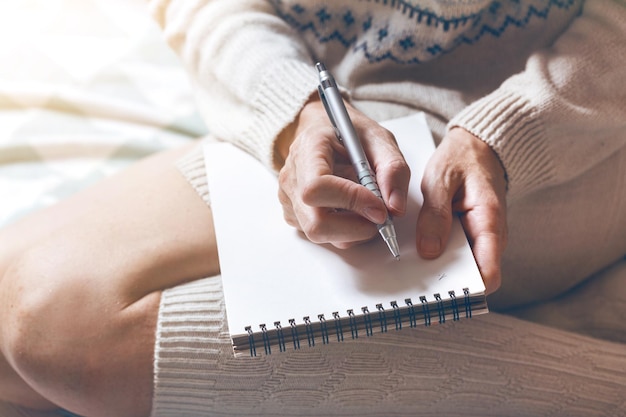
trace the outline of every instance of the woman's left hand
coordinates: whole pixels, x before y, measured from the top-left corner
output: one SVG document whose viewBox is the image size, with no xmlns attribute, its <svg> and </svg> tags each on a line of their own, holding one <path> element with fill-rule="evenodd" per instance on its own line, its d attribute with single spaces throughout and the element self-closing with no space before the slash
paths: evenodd
<svg viewBox="0 0 626 417">
<path fill-rule="evenodd" d="M 443 252 L 449 237 L 454 212 L 458 213 L 484 281 L 487 293 L 493 293 L 501 284 L 501 257 L 507 242 L 506 209 L 506 190 L 507 184 L 505 172 L 495 152 L 484 142 L 462 128 L 451 129 L 436 150 L 426 167 L 421 186 L 424 197 L 424 204 L 419 214 L 417 224 L 417 249 L 422 257 L 428 259 L 436 258 Z"/>
</svg>

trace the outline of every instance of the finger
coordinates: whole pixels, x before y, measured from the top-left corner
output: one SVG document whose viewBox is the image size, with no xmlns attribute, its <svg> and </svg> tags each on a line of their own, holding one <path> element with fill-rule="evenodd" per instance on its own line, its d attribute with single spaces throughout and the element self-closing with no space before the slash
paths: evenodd
<svg viewBox="0 0 626 417">
<path fill-rule="evenodd" d="M 356 214 L 346 211 L 327 208 L 314 208 L 310 207 L 298 208 L 297 211 L 301 213 L 302 225 L 292 205 L 287 204 L 283 206 L 283 216 L 287 224 L 304 233 L 310 241 L 321 244 L 324 243 L 329 243 L 339 248 L 344 249 L 365 241 L 367 241 L 377 234 L 377 230 L 373 223 Z"/>
<path fill-rule="evenodd" d="M 281 204 L 283 211 L 283 217 L 287 224 L 299 230 L 302 230 L 294 211 L 293 204 L 290 199 L 288 195 L 281 189 L 279 189 L 278 194 L 279 201 Z"/>
<path fill-rule="evenodd" d="M 469 142 L 475 149 L 477 163 L 473 164 L 472 174 L 467 174 L 464 183 L 463 192 L 458 195 L 453 207 L 456 212 L 462 213 L 460 217 L 467 238 L 472 248 L 473 254 L 486 286 L 487 293 L 492 293 L 499 288 L 501 281 L 501 258 L 507 244 L 506 195 L 506 179 L 499 161 L 488 146 L 479 140 Z"/>
<path fill-rule="evenodd" d="M 499 287 L 501 283 L 501 256 L 506 246 L 507 234 L 506 221 L 504 211 L 497 205 L 491 205 L 487 204 L 471 210 L 465 213 L 461 217 L 461 221 L 485 285 L 487 294 L 495 292 Z"/>
<path fill-rule="evenodd" d="M 380 224 L 384 222 L 387 216 L 387 210 L 382 200 L 364 186 L 349 180 L 332 175 L 325 175 L 312 180 L 303 187 L 302 198 L 303 203 L 312 207 L 323 208 L 334 208 L 346 210 L 356 213 L 364 217 L 372 223 Z"/>
<path fill-rule="evenodd" d="M 456 192 L 458 180 L 454 178 L 448 178 L 438 169 L 436 163 L 430 164 L 431 168 L 426 169 L 421 185 L 424 201 L 419 213 L 417 223 L 417 248 L 419 255 L 426 259 L 430 259 L 437 258 L 443 252 L 448 240 L 451 228 L 453 215 L 452 206 L 452 201 L 454 193 Z"/>
<path fill-rule="evenodd" d="M 387 164 L 378 167 L 376 171 L 376 177 L 380 187 L 383 198 L 390 212 L 395 216 L 403 216 L 406 212 L 408 197 L 408 188 L 411 174 L 408 166 L 403 158 L 389 161 Z"/>
<path fill-rule="evenodd" d="M 329 243 L 339 248 L 346 248 L 364 241 L 371 240 L 377 233 L 377 229 L 374 224 L 361 216 L 348 211 L 313 208 L 307 216 L 301 217 L 302 221 L 302 230 L 310 241 L 316 243 Z"/>
<path fill-rule="evenodd" d="M 393 215 L 398 216 L 402 216 L 406 211 L 410 174 L 410 169 L 403 156 L 392 133 L 386 129 L 379 125 L 374 125 L 365 130 L 361 133 L 364 144 L 364 148 L 374 172 L 384 201 L 386 206 Z"/>
<path fill-rule="evenodd" d="M 301 197 L 292 199 L 288 191 L 296 188 L 296 183 L 291 176 L 287 175 L 285 167 L 279 174 L 279 181 L 282 185 L 278 191 L 278 197 L 283 209 L 283 215 L 287 223 L 301 231 L 314 243 L 329 243 L 340 248 L 346 248 L 363 241 L 371 239 L 376 233 L 376 229 L 372 221 L 350 211 L 348 205 L 341 202 L 346 197 L 332 182 L 349 186 L 351 188 L 356 188 L 358 193 L 365 197 L 384 210 L 384 205 L 380 199 L 364 187 L 349 180 L 331 176 L 323 176 L 310 182 L 317 184 L 308 188 L 319 190 L 312 194 L 318 193 L 321 197 L 319 201 L 309 201 L 305 202 Z M 309 200 L 312 196 L 308 196 L 305 200 Z M 334 177 L 338 181 L 331 181 Z M 304 196 L 309 194 L 305 191 Z M 330 193 L 331 197 L 325 195 Z"/>
<path fill-rule="evenodd" d="M 297 138 L 290 148 L 290 152 L 286 158 L 285 162 L 278 175 L 278 197 L 283 209 L 283 215 L 288 224 L 302 230 L 298 216 L 307 214 L 306 207 L 298 209 L 303 206 L 300 195 L 301 182 L 314 181 L 319 175 L 327 175 L 332 172 L 332 146 L 326 142 L 325 133 L 326 128 L 316 132 L 309 129 Z"/>
</svg>

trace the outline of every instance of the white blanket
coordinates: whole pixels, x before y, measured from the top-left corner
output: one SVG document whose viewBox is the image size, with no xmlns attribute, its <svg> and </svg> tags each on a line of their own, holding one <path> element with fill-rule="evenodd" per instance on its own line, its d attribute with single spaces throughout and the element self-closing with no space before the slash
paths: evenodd
<svg viewBox="0 0 626 417">
<path fill-rule="evenodd" d="M 142 0 L 21 0 L 0 2 L 0 199 L 0 227 L 29 211 L 49 205 L 143 156 L 202 135 L 205 129 L 195 109 L 187 79 L 175 56 L 163 42 L 159 29 L 151 19 Z"/>
<path fill-rule="evenodd" d="M 18 0 L 0 2 L 0 228 L 32 211 L 52 204 L 150 153 L 175 146 L 203 135 L 205 128 L 196 111 L 187 78 L 174 55 L 162 40 L 160 30 L 149 16 L 143 0 Z M 51 415 L 31 412 L 0 403 L 0 417 L 34 416 L 41 417 Z"/>
</svg>

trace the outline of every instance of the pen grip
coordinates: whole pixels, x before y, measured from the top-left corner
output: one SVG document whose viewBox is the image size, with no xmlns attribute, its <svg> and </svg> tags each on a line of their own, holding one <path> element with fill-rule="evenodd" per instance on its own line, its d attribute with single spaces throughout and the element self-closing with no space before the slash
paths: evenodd
<svg viewBox="0 0 626 417">
<path fill-rule="evenodd" d="M 378 197 L 382 199 L 382 195 L 379 188 L 373 172 L 372 171 L 368 163 L 364 162 L 355 167 L 359 183 L 367 188 L 372 192 Z"/>
</svg>

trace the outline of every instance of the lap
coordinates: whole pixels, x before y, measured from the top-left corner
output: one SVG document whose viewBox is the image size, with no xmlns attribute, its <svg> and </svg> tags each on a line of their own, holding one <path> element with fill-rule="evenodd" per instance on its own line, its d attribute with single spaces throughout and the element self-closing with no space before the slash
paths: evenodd
<svg viewBox="0 0 626 417">
<path fill-rule="evenodd" d="M 3 357 L 40 394 L 59 405 L 80 410 L 82 400 L 99 397 L 96 402 L 115 402 L 123 390 L 137 395 L 125 395 L 129 401 L 149 406 L 152 387 L 152 361 L 160 293 L 166 288 L 218 273 L 219 268 L 210 209 L 174 165 L 189 150 L 189 146 L 153 156 L 110 178 L 56 205 L 21 220 L 0 231 L 0 340 Z M 40 361 L 51 361 L 44 377 L 40 372 L 47 365 Z M 92 386 L 83 378 L 91 372 Z M 29 346 L 18 354 L 15 346 Z M 2 379 L 12 377 L 3 371 Z M 55 361 L 55 354 L 65 359 Z"/>
<path fill-rule="evenodd" d="M 468 414 L 487 416 L 540 415 L 571 416 L 610 415 L 625 405 L 623 395 L 626 384 L 626 355 L 623 345 L 586 337 L 519 320 L 495 313 L 425 327 L 409 328 L 343 342 L 317 343 L 315 347 L 302 346 L 299 351 L 277 352 L 257 357 L 234 358 L 225 316 L 227 312 L 223 304 L 221 278 L 217 276 L 172 288 L 163 293 L 156 356 L 155 394 L 153 416 L 189 415 L 198 416 L 221 415 L 291 416 L 296 415 L 424 416 L 435 415 L 464 416 Z"/>
<path fill-rule="evenodd" d="M 23 219 L 1 231 L 0 235 L 3 251 L 0 261 L 6 266 L 13 259 L 26 253 L 45 264 L 52 270 L 83 269 L 82 283 L 91 274 L 106 277 L 98 286 L 117 287 L 122 294 L 131 298 L 175 285 L 182 282 L 219 272 L 211 211 L 175 167 L 175 161 L 190 150 L 188 146 L 153 156 L 110 178 L 54 206 Z"/>
<path fill-rule="evenodd" d="M 546 188 L 509 203 L 508 212 L 509 242 L 502 259 L 502 287 L 490 299 L 490 307 L 500 310 L 545 301 L 565 293 L 622 258 L 626 252 L 626 215 L 626 151 L 625 147 L 581 175 L 565 183 Z"/>
<path fill-rule="evenodd" d="M 116 344 L 108 356 L 122 358 L 115 368 L 115 361 L 109 362 L 112 370 L 126 374 L 115 381 L 127 381 L 114 388 L 120 390 L 140 379 L 141 386 L 151 390 L 152 358 L 160 294 L 162 290 L 172 287 L 176 290 L 183 283 L 218 273 L 219 269 L 210 209 L 173 165 L 189 149 L 180 149 L 155 156 L 106 181 L 58 205 L 29 217 L 0 232 L 0 273 L 24 253 L 30 264 L 36 263 L 39 274 L 34 276 L 20 275 L 22 288 L 36 289 L 35 293 L 41 295 L 52 288 L 57 312 L 62 304 L 72 307 L 62 313 L 71 324 L 78 320 L 88 324 L 93 323 L 100 333 L 103 316 L 112 322 L 113 313 L 125 310 L 124 320 L 102 333 L 100 341 L 108 339 Z M 158 350 L 157 366 L 180 350 L 180 335 L 188 333 L 192 327 L 194 339 L 181 348 L 190 349 L 185 359 L 205 357 L 202 381 L 206 380 L 204 372 L 211 371 L 215 373 L 213 382 L 236 377 L 242 380 L 236 384 L 238 390 L 251 376 L 244 371 L 244 362 L 232 362 L 223 319 L 224 314 L 220 292 L 217 288 L 209 297 L 218 303 L 214 311 L 206 308 L 194 308 L 193 312 L 205 312 L 206 317 L 178 323 L 185 328 L 170 339 L 165 332 L 157 342 Z M 2 306 L 6 306 L 17 286 L 7 284 L 8 274 L 0 275 L 0 323 L 6 323 Z M 250 365 L 258 371 L 257 366 L 267 367 L 267 372 L 282 365 L 283 359 L 272 358 Z M 494 315 L 493 331 L 485 336 L 485 340 L 502 333 L 501 317 Z M 214 349 L 207 349 L 207 345 L 197 346 L 198 335 L 220 338 L 209 343 Z M 198 324 L 217 322 L 212 336 L 199 330 Z M 482 320 L 463 328 L 486 332 L 489 328 Z M 127 366 L 135 358 L 142 358 L 135 378 L 127 374 L 134 371 Z M 613 382 L 607 377 L 607 385 L 615 392 L 623 387 L 624 380 Z M 453 340 L 465 346 L 467 334 L 454 332 Z M 525 324 L 513 323 L 506 335 L 516 335 Z M 220 362 L 233 372 L 224 374 L 212 365 Z M 172 292 L 170 310 L 181 298 L 180 294 Z M 337 355 L 337 361 L 350 356 L 342 347 Z M 554 340 L 552 351 L 558 352 L 563 340 Z M 522 367 L 509 371 L 523 379 Z M 380 346 L 380 354 L 389 355 L 389 346 Z M 174 360 L 162 374 L 170 376 Z M 189 377 L 188 366 L 184 365 L 181 373 Z M 538 346 L 546 340 L 543 334 L 536 341 Z M 53 281 L 43 273 L 51 270 Z M 439 346 L 441 341 L 437 337 L 432 346 Z M 417 345 L 416 340 L 410 340 L 407 346 Z M 515 358 L 506 358 L 505 363 L 513 363 Z M 567 369 L 563 373 L 564 379 L 572 369 Z M 206 386 L 203 392 L 216 389 Z M 190 311 L 185 304 L 180 310 Z M 502 352 L 509 348 L 503 343 Z M 537 359 L 530 354 L 528 361 Z M 268 376 L 261 372 L 263 381 Z M 188 298 L 196 300 L 196 294 Z"/>
</svg>

